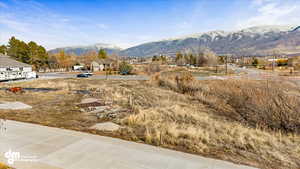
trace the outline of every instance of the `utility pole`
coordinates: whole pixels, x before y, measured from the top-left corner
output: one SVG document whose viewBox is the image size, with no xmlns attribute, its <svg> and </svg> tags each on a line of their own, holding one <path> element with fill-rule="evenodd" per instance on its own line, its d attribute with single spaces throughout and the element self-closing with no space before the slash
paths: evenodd
<svg viewBox="0 0 300 169">
<path fill-rule="evenodd" d="M 275 55 L 273 55 L 272 66 L 272 71 L 274 71 L 275 61 Z"/>
<path fill-rule="evenodd" d="M 243 57 L 242 55 L 242 67 L 246 66 L 245 65 L 244 55 Z"/>
<path fill-rule="evenodd" d="M 106 65 L 104 66 L 105 68 L 106 80 L 108 79 L 108 74 L 107 70 Z"/>
<path fill-rule="evenodd" d="M 228 55 L 226 55 L 225 63 L 226 65 L 225 64 L 226 68 L 226 76 L 228 73 Z"/>
</svg>

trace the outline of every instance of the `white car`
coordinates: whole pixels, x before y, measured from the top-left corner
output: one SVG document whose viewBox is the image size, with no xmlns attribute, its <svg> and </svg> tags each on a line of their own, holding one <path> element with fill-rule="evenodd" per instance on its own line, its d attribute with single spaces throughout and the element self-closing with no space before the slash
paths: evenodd
<svg viewBox="0 0 300 169">
<path fill-rule="evenodd" d="M 38 77 L 37 76 L 36 72 L 32 71 L 33 72 L 27 72 L 26 75 L 26 79 L 30 79 Z"/>
</svg>

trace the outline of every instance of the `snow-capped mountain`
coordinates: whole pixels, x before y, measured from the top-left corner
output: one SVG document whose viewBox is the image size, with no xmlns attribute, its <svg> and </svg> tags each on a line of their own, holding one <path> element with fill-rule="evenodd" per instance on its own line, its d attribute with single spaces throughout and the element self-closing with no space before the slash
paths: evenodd
<svg viewBox="0 0 300 169">
<path fill-rule="evenodd" d="M 79 55 L 83 54 L 87 52 L 94 51 L 99 51 L 100 49 L 104 49 L 109 54 L 114 54 L 112 53 L 118 54 L 122 49 L 119 47 L 115 45 L 102 43 L 98 43 L 93 45 L 87 46 L 74 46 L 58 48 L 48 51 L 51 53 L 56 53 L 62 50 L 63 50 L 67 53 L 73 53 L 77 55 Z"/>
<path fill-rule="evenodd" d="M 78 55 L 91 51 L 97 51 L 102 48 L 106 50 L 110 54 L 114 53 L 123 56 L 132 56 L 143 57 L 163 54 L 166 55 L 175 55 L 178 51 L 191 50 L 198 50 L 202 48 L 209 48 L 218 54 L 248 54 L 250 55 L 263 54 L 274 49 L 279 49 L 283 52 L 295 52 L 300 53 L 300 26 L 259 26 L 255 27 L 252 27 L 236 31 L 223 31 L 221 30 L 195 34 L 153 42 L 146 43 L 123 50 L 115 45 L 99 43 L 94 45 L 86 46 L 74 46 L 54 49 L 48 52 L 55 53 L 61 50 L 63 50 L 68 53 L 74 53 Z"/>
<path fill-rule="evenodd" d="M 175 55 L 176 52 L 188 49 L 199 49 L 204 47 L 209 48 L 215 52 L 219 54 L 237 54 L 242 52 L 257 53 L 263 53 L 271 50 L 275 48 L 279 48 L 283 51 L 289 51 L 300 50 L 300 27 L 294 26 L 260 26 L 258 27 L 253 27 L 244 29 L 237 31 L 225 32 L 227 31 L 211 31 L 209 32 L 196 34 L 154 42 L 147 43 L 133 47 L 127 49 L 120 52 L 120 55 L 125 56 L 150 56 L 163 54 L 170 55 Z"/>
</svg>

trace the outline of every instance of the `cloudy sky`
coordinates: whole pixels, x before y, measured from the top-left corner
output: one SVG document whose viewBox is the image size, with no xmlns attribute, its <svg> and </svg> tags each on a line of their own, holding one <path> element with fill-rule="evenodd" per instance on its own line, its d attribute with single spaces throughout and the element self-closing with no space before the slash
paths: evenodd
<svg viewBox="0 0 300 169">
<path fill-rule="evenodd" d="M 14 36 L 27 42 L 31 40 L 35 41 L 49 49 L 66 46 L 81 45 L 88 45 L 96 43 L 105 43 L 114 44 L 123 48 L 129 47 L 146 42 L 213 30 L 235 30 L 252 26 L 269 25 L 300 25 L 300 0 L 150 0 L 46 0 L 0 0 L 0 44 L 6 44 L 10 37 Z"/>
</svg>

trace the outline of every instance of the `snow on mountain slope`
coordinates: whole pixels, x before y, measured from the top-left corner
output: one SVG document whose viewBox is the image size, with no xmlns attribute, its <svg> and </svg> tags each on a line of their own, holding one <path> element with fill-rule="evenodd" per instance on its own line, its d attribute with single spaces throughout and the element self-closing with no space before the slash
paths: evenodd
<svg viewBox="0 0 300 169">
<path fill-rule="evenodd" d="M 176 52 L 191 49 L 209 48 L 218 54 L 234 54 L 241 53 L 241 51 L 247 51 L 250 53 L 258 53 L 280 47 L 283 50 L 291 50 L 300 49 L 300 26 L 257 26 L 235 31 L 222 31 L 222 30 L 200 33 L 184 36 L 147 43 L 129 48 L 123 50 L 115 45 L 100 43 L 88 46 L 78 46 L 59 48 L 49 51 L 53 53 L 64 50 L 68 53 L 74 53 L 78 55 L 91 51 L 97 51 L 102 48 L 106 50 L 110 54 L 114 53 L 123 56 L 128 56 L 143 57 L 163 54 L 166 55 L 175 55 Z"/>
<path fill-rule="evenodd" d="M 300 36 L 294 33 L 293 36 L 290 33 L 298 27 L 294 26 L 258 26 L 244 29 L 237 31 L 212 31 L 204 33 L 195 34 L 159 41 L 147 43 L 140 45 L 121 51 L 120 54 L 124 56 L 150 56 L 162 54 L 169 55 L 175 55 L 176 52 L 181 51 L 187 49 L 200 48 L 204 47 L 209 48 L 215 52 L 219 54 L 226 54 L 230 53 L 233 54 L 241 52 L 241 50 L 247 50 L 252 52 L 256 52 L 273 49 L 279 46 L 288 48 L 292 48 L 297 47 L 298 39 L 300 43 Z M 283 43 L 292 38 L 294 43 Z"/>
<path fill-rule="evenodd" d="M 67 53 L 73 53 L 77 55 L 80 55 L 84 53 L 92 51 L 96 51 L 96 52 L 101 49 L 105 49 L 108 54 L 116 53 L 116 54 L 120 52 L 121 50 L 121 48 L 115 45 L 102 43 L 98 43 L 93 45 L 87 46 L 75 46 L 65 47 L 53 49 L 48 52 L 52 53 L 56 53 L 62 50 L 63 50 Z"/>
</svg>

